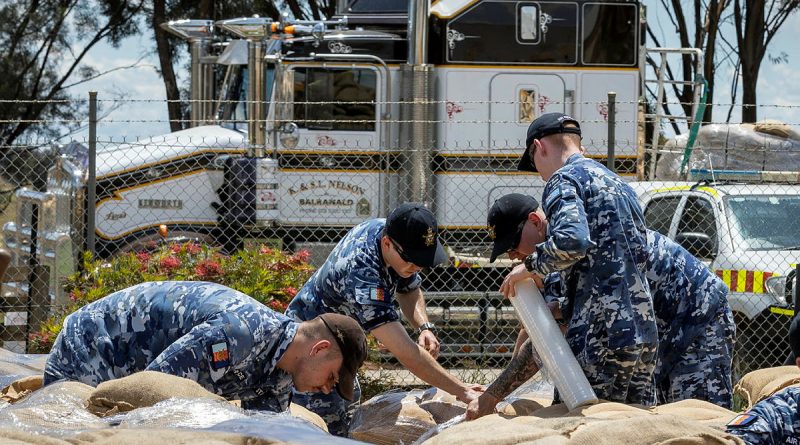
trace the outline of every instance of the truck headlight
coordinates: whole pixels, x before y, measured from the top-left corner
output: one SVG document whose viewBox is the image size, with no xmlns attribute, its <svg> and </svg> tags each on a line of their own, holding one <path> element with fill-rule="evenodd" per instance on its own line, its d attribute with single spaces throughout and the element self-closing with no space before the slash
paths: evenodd
<svg viewBox="0 0 800 445">
<path fill-rule="evenodd" d="M 774 276 L 767 279 L 765 283 L 765 286 L 767 290 L 780 304 L 784 305 L 788 305 L 785 295 L 786 283 L 786 276 Z"/>
</svg>

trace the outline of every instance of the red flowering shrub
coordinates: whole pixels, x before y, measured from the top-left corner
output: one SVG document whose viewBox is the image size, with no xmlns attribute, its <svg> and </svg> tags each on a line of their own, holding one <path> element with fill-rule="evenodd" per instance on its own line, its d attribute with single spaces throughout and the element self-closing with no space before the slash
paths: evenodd
<svg viewBox="0 0 800 445">
<path fill-rule="evenodd" d="M 275 311 L 283 312 L 313 271 L 308 262 L 310 255 L 306 250 L 290 254 L 265 246 L 242 250 L 232 255 L 222 254 L 219 249 L 191 242 L 189 243 L 163 245 L 148 252 L 133 252 L 117 256 L 109 260 L 95 260 L 86 252 L 83 261 L 83 271 L 69 278 L 65 286 L 73 304 L 45 321 L 38 330 L 29 335 L 31 352 L 48 352 L 60 330 L 64 317 L 82 306 L 117 291 L 145 281 L 188 280 L 210 281 L 222 284 L 244 293 L 263 303 Z"/>
</svg>

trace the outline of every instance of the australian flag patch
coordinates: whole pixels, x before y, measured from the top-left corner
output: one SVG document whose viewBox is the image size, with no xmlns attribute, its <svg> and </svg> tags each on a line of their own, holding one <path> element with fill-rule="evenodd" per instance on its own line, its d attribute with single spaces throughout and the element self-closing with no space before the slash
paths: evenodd
<svg viewBox="0 0 800 445">
<path fill-rule="evenodd" d="M 218 370 L 230 366 L 230 357 L 227 342 L 223 342 L 215 343 L 211 345 L 212 360 L 211 360 L 213 369 Z"/>
</svg>

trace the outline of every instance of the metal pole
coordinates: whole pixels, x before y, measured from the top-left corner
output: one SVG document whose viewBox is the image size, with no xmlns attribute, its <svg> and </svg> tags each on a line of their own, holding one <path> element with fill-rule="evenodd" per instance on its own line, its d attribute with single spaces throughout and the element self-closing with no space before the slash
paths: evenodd
<svg viewBox="0 0 800 445">
<path fill-rule="evenodd" d="M 88 165 L 87 194 L 87 247 L 89 251 L 93 256 L 96 254 L 95 243 L 95 212 L 96 190 L 96 146 L 97 136 L 96 132 L 97 128 L 97 91 L 89 91 L 89 142 Z"/>
<path fill-rule="evenodd" d="M 800 312 L 800 301 L 798 301 L 800 298 L 800 282 L 800 263 L 797 263 L 795 271 L 795 281 L 793 291 L 794 317 L 798 317 L 798 312 Z"/>
<path fill-rule="evenodd" d="M 608 94 L 608 145 L 607 166 L 612 172 L 616 172 L 615 167 L 615 126 L 616 92 L 610 91 Z"/>
</svg>

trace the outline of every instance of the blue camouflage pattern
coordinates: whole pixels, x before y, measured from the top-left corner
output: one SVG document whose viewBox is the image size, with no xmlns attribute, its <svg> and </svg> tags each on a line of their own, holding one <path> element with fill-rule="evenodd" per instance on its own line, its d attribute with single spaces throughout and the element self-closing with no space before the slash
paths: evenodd
<svg viewBox="0 0 800 445">
<path fill-rule="evenodd" d="M 767 445 L 790 444 L 800 444 L 800 414 L 797 409 L 800 401 L 800 387 L 790 387 L 757 403 L 752 409 L 736 417 L 726 427 L 727 432 L 739 437 L 749 444 Z"/>
<path fill-rule="evenodd" d="M 174 281 L 142 283 L 117 292 L 87 305 L 67 317 L 46 362 L 44 377 L 45 385 L 61 380 L 75 380 L 94 386 L 102 382 L 145 370 L 158 371 L 194 380 L 208 390 L 229 399 L 241 399 L 243 408 L 280 412 L 289 408 L 293 386 L 291 375 L 278 368 L 277 364 L 296 335 L 299 324 L 282 314 L 273 311 L 245 294 L 215 283 Z M 228 352 L 213 357 L 212 350 Z"/>
<path fill-rule="evenodd" d="M 733 393 L 731 377 L 735 326 L 732 312 L 727 300 L 728 288 L 707 266 L 675 242 L 660 233 L 648 230 L 647 236 L 650 249 L 648 260 L 647 276 L 653 299 L 659 335 L 659 347 L 655 374 L 659 403 L 668 403 L 686 399 L 705 400 L 731 410 Z"/>
<path fill-rule="evenodd" d="M 324 313 L 337 313 L 349 316 L 357 320 L 366 333 L 389 322 L 396 322 L 401 319 L 394 305 L 394 293 L 407 293 L 420 287 L 422 281 L 418 273 L 403 279 L 384 263 L 380 242 L 386 220 L 381 218 L 365 221 L 351 229 L 332 250 L 326 261 L 310 278 L 290 303 L 285 314 L 298 321 L 309 320 Z M 353 402 L 346 401 L 334 391 L 327 395 L 321 393 L 311 394 L 295 393 L 295 402 L 320 415 L 328 425 L 329 432 L 341 436 L 347 436 L 352 415 L 360 396 L 360 390 Z"/>
<path fill-rule="evenodd" d="M 535 271 L 542 276 L 555 272 L 560 272 L 562 287 L 572 287 L 570 304 L 562 308 L 568 323 L 566 339 L 599 398 L 617 402 L 650 405 L 655 403 L 654 373 L 658 336 L 652 300 L 645 272 L 648 253 L 644 217 L 635 192 L 620 177 L 593 160 L 576 154 L 569 157 L 563 166 L 554 173 L 545 186 L 542 199 L 544 212 L 548 219 L 547 240 L 536 247 L 536 257 L 532 264 Z"/>
</svg>

